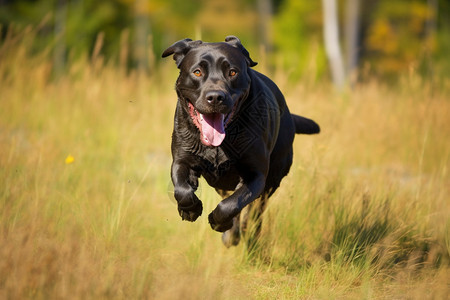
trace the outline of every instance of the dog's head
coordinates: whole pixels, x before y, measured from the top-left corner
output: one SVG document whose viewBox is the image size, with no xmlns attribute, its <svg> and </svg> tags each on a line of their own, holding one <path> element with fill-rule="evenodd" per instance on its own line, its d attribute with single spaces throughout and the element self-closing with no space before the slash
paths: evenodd
<svg viewBox="0 0 450 300">
<path fill-rule="evenodd" d="M 201 142 L 208 146 L 219 146 L 225 138 L 225 128 L 237 112 L 243 99 L 248 95 L 251 81 L 248 68 L 256 65 L 250 57 L 248 52 L 242 45 L 239 39 L 233 36 L 228 36 L 223 43 L 205 43 L 188 39 L 178 41 L 163 52 L 162 57 L 166 57 L 172 55 L 180 71 L 176 84 L 176 90 L 181 104 L 189 113 L 193 122 L 199 130 Z"/>
</svg>

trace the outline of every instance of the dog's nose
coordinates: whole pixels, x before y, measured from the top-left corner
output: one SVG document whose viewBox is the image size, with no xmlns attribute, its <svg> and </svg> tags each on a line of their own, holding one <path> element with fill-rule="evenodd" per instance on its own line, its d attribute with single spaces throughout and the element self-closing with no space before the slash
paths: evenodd
<svg viewBox="0 0 450 300">
<path fill-rule="evenodd" d="M 209 104 L 218 104 L 222 103 L 225 99 L 226 97 L 224 92 L 222 91 L 209 91 L 206 95 L 206 100 L 207 100 Z"/>
</svg>

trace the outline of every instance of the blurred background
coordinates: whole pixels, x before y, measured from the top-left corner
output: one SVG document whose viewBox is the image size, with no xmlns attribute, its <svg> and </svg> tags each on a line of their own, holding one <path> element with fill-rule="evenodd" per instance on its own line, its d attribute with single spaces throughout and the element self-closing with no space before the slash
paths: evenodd
<svg viewBox="0 0 450 300">
<path fill-rule="evenodd" d="M 254 56 L 268 68 L 280 67 L 290 74 L 291 81 L 301 78 L 314 81 L 330 78 L 338 86 L 375 76 L 383 80 L 391 81 L 399 74 L 413 69 L 426 76 L 440 76 L 449 74 L 450 66 L 447 56 L 450 51 L 450 2 L 446 0 L 332 0 L 314 1 L 280 0 L 72 0 L 0 0 L 1 39 L 5 39 L 9 31 L 17 31 L 29 25 L 37 27 L 37 37 L 32 44 L 33 52 L 48 48 L 52 52 L 55 72 L 65 70 L 68 61 L 72 61 L 87 53 L 92 53 L 97 42 L 101 39 L 102 52 L 107 62 L 114 64 L 126 64 L 128 69 L 139 69 L 151 73 L 157 69 L 160 61 L 159 54 L 172 43 L 182 38 L 202 39 L 210 42 L 223 41 L 226 35 L 237 35 Z"/>
<path fill-rule="evenodd" d="M 447 299 L 450 292 L 450 58 L 450 1 L 444 0 L 83 0 L 0 0 L 0 299 L 422 299 Z M 211 229 L 207 216 L 222 198 L 202 179 L 197 195 L 203 202 L 204 212 L 195 223 L 183 222 L 179 217 L 170 179 L 170 148 L 176 99 L 174 85 L 178 71 L 172 59 L 161 59 L 162 51 L 180 39 L 188 38 L 214 42 L 223 41 L 227 35 L 237 35 L 258 64 L 254 69 L 268 75 L 281 88 L 291 111 L 316 120 L 323 130 L 316 136 L 297 135 L 294 142 L 294 164 L 265 210 L 258 248 L 249 252 L 244 241 L 229 250 L 222 245 L 221 235 Z"/>
</svg>

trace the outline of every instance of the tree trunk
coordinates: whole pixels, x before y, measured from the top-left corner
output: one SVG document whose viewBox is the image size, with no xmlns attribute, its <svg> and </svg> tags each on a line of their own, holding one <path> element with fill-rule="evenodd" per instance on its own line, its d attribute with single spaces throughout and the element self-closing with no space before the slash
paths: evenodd
<svg viewBox="0 0 450 300">
<path fill-rule="evenodd" d="M 143 0 L 139 0 L 135 2 L 135 14 L 134 18 L 135 34 L 133 44 L 133 54 L 136 64 L 137 70 L 143 73 L 147 73 L 149 64 L 147 55 L 148 51 L 148 40 L 150 24 L 149 24 L 149 16 L 140 10 L 143 5 Z"/>
<path fill-rule="evenodd" d="M 424 41 L 425 39 L 424 46 L 425 44 L 424 51 L 425 70 L 427 77 L 432 79 L 434 74 L 432 58 L 432 43 L 435 38 L 436 33 L 437 29 L 438 9 L 438 0 L 427 0 L 428 13 L 428 17 L 426 25 L 425 34 Z"/>
<path fill-rule="evenodd" d="M 273 13 L 273 9 L 272 5 L 271 0 L 258 0 L 257 5 L 259 18 L 258 27 L 258 32 L 260 43 L 262 44 L 266 51 L 271 51 L 272 43 L 272 33 L 270 32 L 271 24 L 271 20 Z"/>
<path fill-rule="evenodd" d="M 55 16 L 54 35 L 56 40 L 53 54 L 54 72 L 59 76 L 63 71 L 65 66 L 66 48 L 66 22 L 68 10 L 67 5 L 67 0 L 58 0 L 56 4 Z"/>
<path fill-rule="evenodd" d="M 346 39 L 346 73 L 349 78 L 350 84 L 354 84 L 357 78 L 357 69 L 359 57 L 359 25 L 360 27 L 359 18 L 360 0 L 347 0 L 346 5 L 346 33 L 345 31 Z"/>
<path fill-rule="evenodd" d="M 324 40 L 326 53 L 330 64 L 333 82 L 338 89 L 342 89 L 345 83 L 345 74 L 343 60 L 339 40 L 338 20 L 336 0 L 322 0 L 323 7 L 324 35 Z"/>
</svg>

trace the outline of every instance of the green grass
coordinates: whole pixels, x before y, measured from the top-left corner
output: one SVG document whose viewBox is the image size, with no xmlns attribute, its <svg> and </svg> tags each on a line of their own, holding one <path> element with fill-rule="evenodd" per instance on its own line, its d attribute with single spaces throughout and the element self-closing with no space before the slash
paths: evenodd
<svg viewBox="0 0 450 300">
<path fill-rule="evenodd" d="M 299 299 L 367 299 L 382 298 L 443 299 L 449 291 L 450 127 L 449 81 L 443 80 L 440 86 L 422 80 L 414 74 L 405 77 L 398 87 L 388 88 L 374 81 L 356 87 L 353 91 L 337 94 L 326 85 L 312 86 L 299 83 L 290 87 L 280 71 L 272 76 L 284 91 L 292 112 L 311 117 L 320 123 L 323 132 L 317 136 L 297 136 L 295 143 L 295 157 L 291 171 L 270 201 L 265 214 L 260 245 L 249 254 L 243 244 L 227 250 L 222 244 L 220 234 L 211 230 L 205 216 L 218 204 L 219 196 L 203 182 L 198 193 L 204 204 L 204 214 L 194 223 L 182 222 L 170 193 L 170 139 L 176 97 L 172 87 L 177 73 L 172 61 L 163 62 L 160 70 L 150 76 L 134 73 L 129 74 L 98 56 L 71 63 L 66 73 L 53 78 L 50 52 L 30 54 L 33 31 L 28 31 L 15 35 L 0 46 L 0 247 L 0 298 L 65 299 L 131 298 L 172 299 Z M 75 157 L 73 163 L 65 164 L 68 155 Z"/>
</svg>

